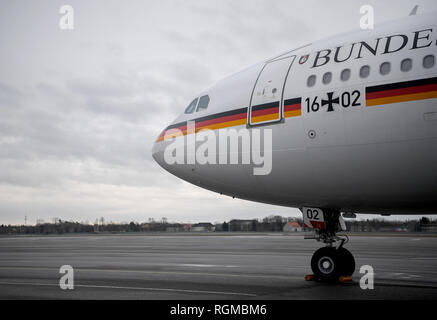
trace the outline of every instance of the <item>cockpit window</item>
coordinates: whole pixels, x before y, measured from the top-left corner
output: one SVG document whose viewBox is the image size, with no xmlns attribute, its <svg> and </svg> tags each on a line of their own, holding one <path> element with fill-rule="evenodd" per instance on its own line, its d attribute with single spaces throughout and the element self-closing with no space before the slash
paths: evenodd
<svg viewBox="0 0 437 320">
<path fill-rule="evenodd" d="M 207 95 L 200 97 L 196 112 L 197 111 L 201 111 L 207 109 L 210 99 L 208 95 Z"/>
<path fill-rule="evenodd" d="M 193 100 L 188 106 L 185 110 L 185 113 L 188 114 L 193 113 L 195 109 L 197 104 L 198 98 L 197 98 Z"/>
</svg>

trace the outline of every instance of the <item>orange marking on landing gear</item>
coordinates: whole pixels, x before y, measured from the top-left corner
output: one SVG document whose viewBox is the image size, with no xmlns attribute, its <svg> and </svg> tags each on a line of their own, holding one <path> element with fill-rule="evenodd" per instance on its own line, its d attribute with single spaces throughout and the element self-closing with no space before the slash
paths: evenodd
<svg viewBox="0 0 437 320">
<path fill-rule="evenodd" d="M 310 275 L 306 275 L 305 278 L 306 281 L 311 281 L 315 279 L 315 276 L 312 274 L 308 274 Z"/>
<path fill-rule="evenodd" d="M 352 277 L 350 276 L 342 276 L 339 278 L 339 282 L 343 283 L 347 282 L 351 282 L 352 281 Z"/>
</svg>

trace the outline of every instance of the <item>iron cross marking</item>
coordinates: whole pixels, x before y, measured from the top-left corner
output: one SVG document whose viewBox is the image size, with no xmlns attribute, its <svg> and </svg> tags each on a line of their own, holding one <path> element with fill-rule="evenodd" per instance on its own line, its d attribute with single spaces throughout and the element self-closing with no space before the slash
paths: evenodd
<svg viewBox="0 0 437 320">
<path fill-rule="evenodd" d="M 339 104 L 339 99 L 338 97 L 334 99 L 333 100 L 333 96 L 334 92 L 329 92 L 327 93 L 328 97 L 328 100 L 326 100 L 322 99 L 322 106 L 328 105 L 327 112 L 329 112 L 334 111 L 333 104 Z"/>
</svg>

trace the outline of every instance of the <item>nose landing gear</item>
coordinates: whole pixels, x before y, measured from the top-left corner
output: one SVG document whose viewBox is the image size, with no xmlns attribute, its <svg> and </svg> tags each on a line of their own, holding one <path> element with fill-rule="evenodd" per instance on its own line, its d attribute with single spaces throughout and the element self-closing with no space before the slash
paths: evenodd
<svg viewBox="0 0 437 320">
<path fill-rule="evenodd" d="M 353 255 L 346 249 L 342 247 L 340 248 L 331 247 L 327 246 L 319 249 L 313 254 L 311 261 L 311 267 L 313 272 L 316 279 L 326 281 L 338 281 L 342 277 L 351 277 L 355 269 L 355 261 Z"/>
<path fill-rule="evenodd" d="M 326 246 L 319 249 L 313 254 L 311 261 L 311 268 L 314 274 L 315 279 L 323 281 L 336 282 L 342 279 L 351 277 L 355 269 L 355 260 L 350 251 L 342 246 L 348 241 L 347 237 L 343 238 L 336 235 L 338 231 L 346 230 L 345 224 L 341 216 L 339 211 L 333 210 L 323 210 L 316 208 L 303 208 L 304 224 L 307 227 L 314 228 L 315 234 L 310 237 L 306 237 L 306 239 L 315 239 L 326 244 Z"/>
</svg>

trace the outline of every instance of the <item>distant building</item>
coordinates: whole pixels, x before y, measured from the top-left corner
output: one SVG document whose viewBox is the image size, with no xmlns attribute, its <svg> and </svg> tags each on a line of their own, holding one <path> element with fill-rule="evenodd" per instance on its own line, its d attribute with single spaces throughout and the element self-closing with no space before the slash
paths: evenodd
<svg viewBox="0 0 437 320">
<path fill-rule="evenodd" d="M 283 228 L 283 232 L 298 232 L 302 231 L 302 229 L 301 225 L 297 222 L 296 221 L 292 221 L 285 224 Z"/>
<path fill-rule="evenodd" d="M 150 231 L 151 227 L 149 223 L 142 223 L 141 226 L 140 225 L 142 231 L 147 232 L 145 231 Z"/>
<path fill-rule="evenodd" d="M 183 232 L 184 230 L 184 226 L 180 224 L 168 224 L 166 228 L 166 232 Z"/>
<path fill-rule="evenodd" d="M 193 224 L 185 224 L 183 227 L 183 231 L 191 231 L 191 230 L 193 226 Z"/>
<path fill-rule="evenodd" d="M 420 226 L 420 230 L 423 232 L 436 233 L 437 231 L 437 223 L 427 222 L 429 223 L 421 223 Z"/>
<path fill-rule="evenodd" d="M 229 222 L 229 231 L 252 231 L 256 231 L 257 220 L 254 219 L 250 220 L 244 220 L 234 219 Z"/>
<path fill-rule="evenodd" d="M 215 226 L 211 223 L 196 223 L 198 224 L 194 224 L 191 228 L 191 231 L 196 232 L 210 232 L 215 231 Z"/>
<path fill-rule="evenodd" d="M 263 222 L 268 223 L 285 223 L 287 222 L 287 218 L 281 217 L 283 216 L 275 215 L 271 215 L 269 216 L 264 218 L 263 221 Z"/>
</svg>

